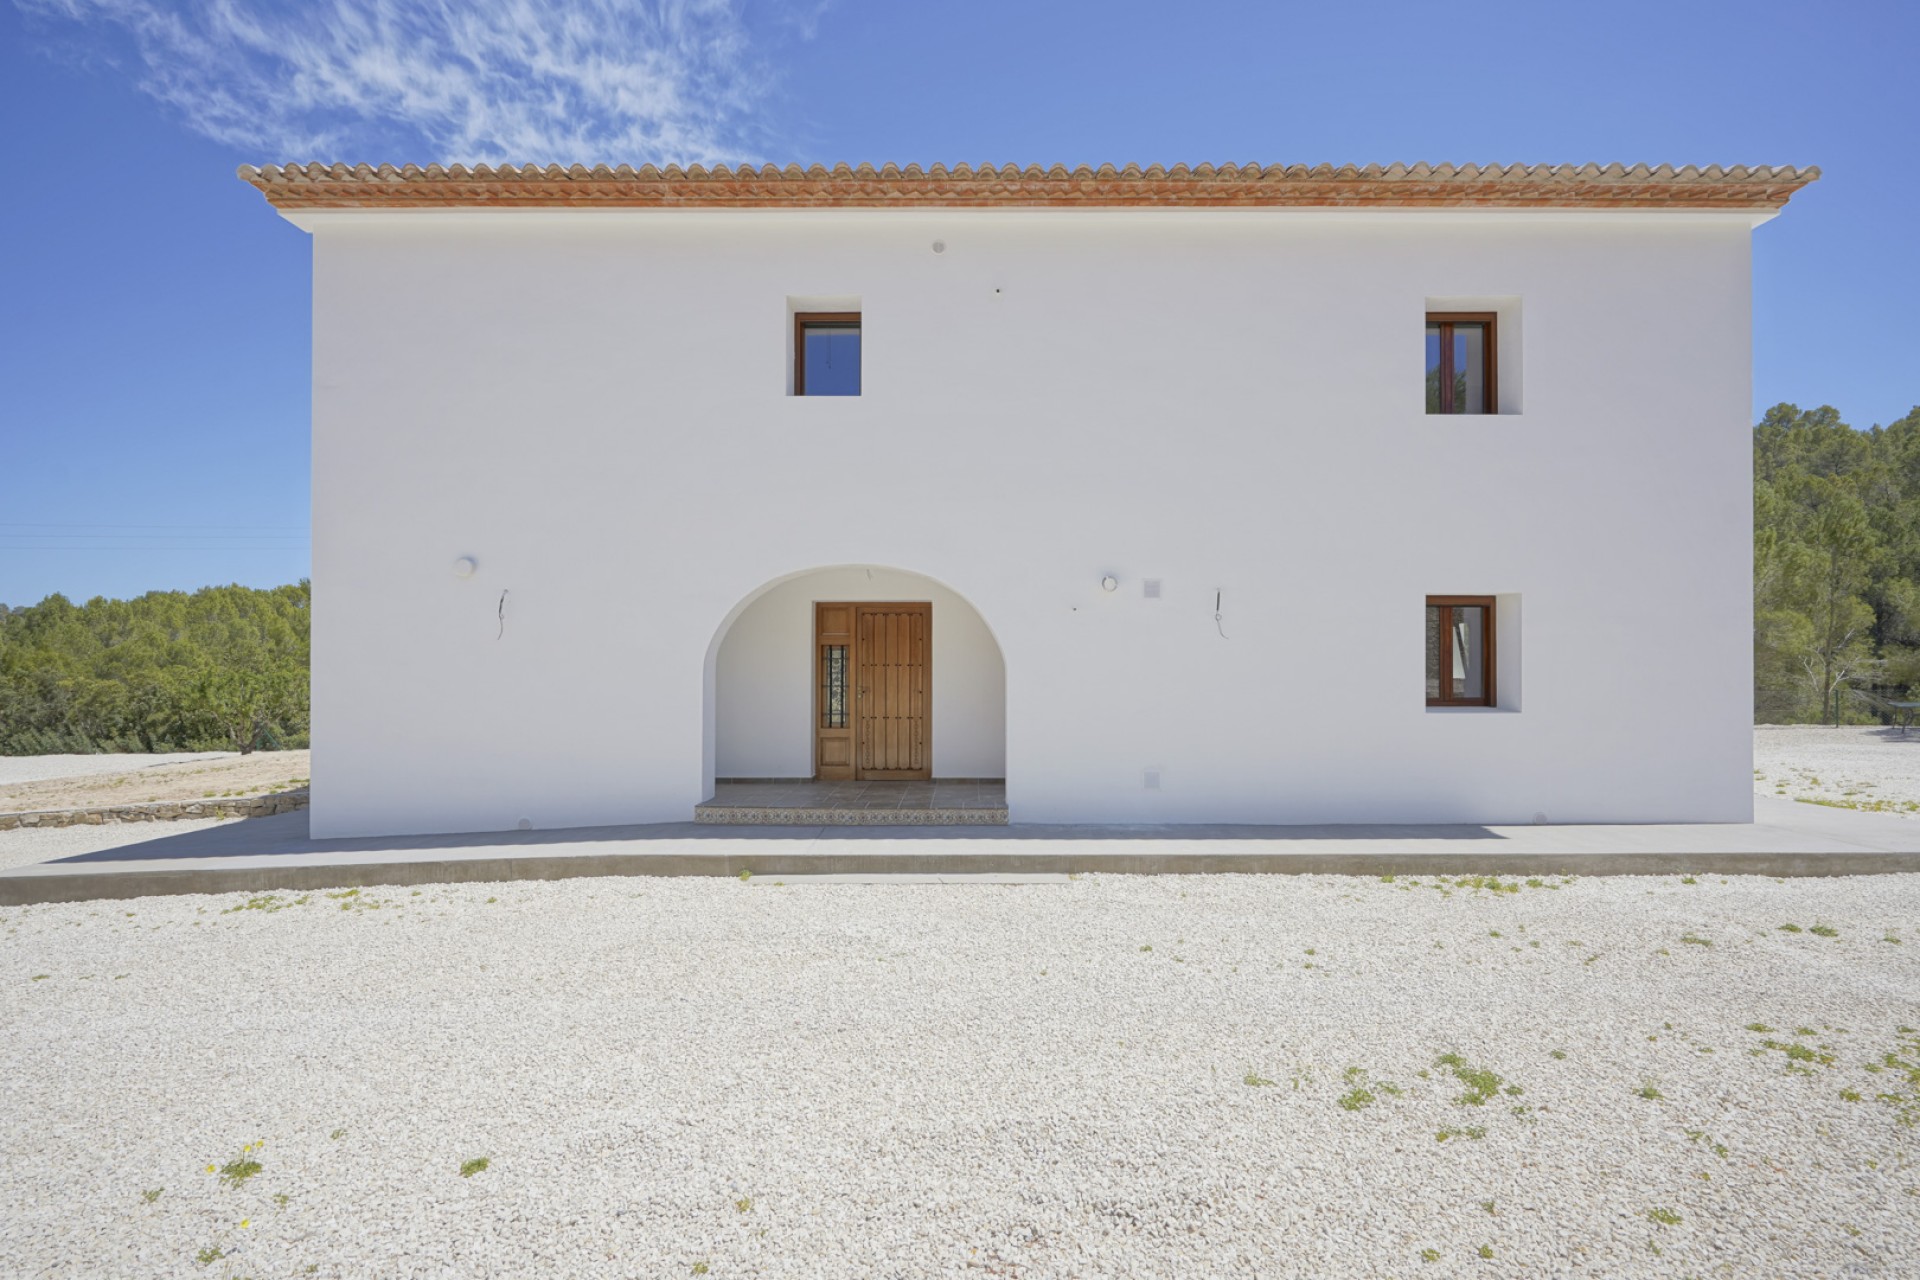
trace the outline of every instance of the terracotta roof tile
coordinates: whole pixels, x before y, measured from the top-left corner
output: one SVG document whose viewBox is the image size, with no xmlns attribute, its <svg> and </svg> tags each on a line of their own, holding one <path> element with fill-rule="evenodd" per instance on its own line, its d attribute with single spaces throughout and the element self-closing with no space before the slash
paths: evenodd
<svg viewBox="0 0 1920 1280">
<path fill-rule="evenodd" d="M 1816 167 L 1594 165 L 1235 165 L 1089 167 L 994 165 L 820 166 L 620 166 L 356 165 L 242 165 L 238 174 L 281 210 L 320 209 L 593 207 L 632 208 L 835 208 L 1210 207 L 1777 210 L 1799 189 L 1820 176 Z"/>
</svg>

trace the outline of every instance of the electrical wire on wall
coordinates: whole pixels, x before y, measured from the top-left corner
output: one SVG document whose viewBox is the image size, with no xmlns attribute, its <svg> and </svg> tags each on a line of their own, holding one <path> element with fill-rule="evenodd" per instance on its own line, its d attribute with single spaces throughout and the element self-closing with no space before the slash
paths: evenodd
<svg viewBox="0 0 1920 1280">
<path fill-rule="evenodd" d="M 497 610 L 497 616 L 499 624 L 496 640 L 503 638 L 504 632 L 504 613 L 508 592 L 504 588 L 500 595 Z"/>
<path fill-rule="evenodd" d="M 1229 639 L 1224 631 L 1223 622 L 1222 601 L 1223 593 L 1220 589 L 1216 589 L 1216 609 L 1213 616 L 1216 623 L 1216 627 L 1222 639 Z"/>
</svg>

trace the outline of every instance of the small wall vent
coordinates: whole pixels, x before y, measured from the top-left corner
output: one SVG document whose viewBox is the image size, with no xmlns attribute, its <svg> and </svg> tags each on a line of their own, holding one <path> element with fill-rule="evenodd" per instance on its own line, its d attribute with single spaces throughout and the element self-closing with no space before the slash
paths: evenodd
<svg viewBox="0 0 1920 1280">
<path fill-rule="evenodd" d="M 1145 599 L 1160 599 L 1162 594 L 1162 580 L 1150 578 L 1143 581 L 1143 594 Z"/>
</svg>

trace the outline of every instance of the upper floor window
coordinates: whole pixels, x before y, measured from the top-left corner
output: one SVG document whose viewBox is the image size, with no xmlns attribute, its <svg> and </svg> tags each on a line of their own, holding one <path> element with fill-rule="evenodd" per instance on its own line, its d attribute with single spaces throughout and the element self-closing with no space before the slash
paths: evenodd
<svg viewBox="0 0 1920 1280">
<path fill-rule="evenodd" d="M 1426 315 L 1426 413 L 1431 414 L 1489 414 L 1497 412 L 1495 314 L 1490 312 L 1433 312 Z"/>
<path fill-rule="evenodd" d="M 1495 706 L 1494 598 L 1490 596 L 1428 596 L 1426 603 L 1426 701 L 1429 706 Z"/>
<path fill-rule="evenodd" d="M 857 396 L 861 394 L 861 317 L 859 312 L 801 312 L 794 315 L 794 394 L 801 396 Z"/>
</svg>

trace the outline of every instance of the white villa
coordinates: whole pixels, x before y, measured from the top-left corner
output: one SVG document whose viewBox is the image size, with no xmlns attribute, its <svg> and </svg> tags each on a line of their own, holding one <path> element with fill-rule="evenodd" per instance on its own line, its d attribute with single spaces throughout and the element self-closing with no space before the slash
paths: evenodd
<svg viewBox="0 0 1920 1280">
<path fill-rule="evenodd" d="M 1737 822 L 1751 819 L 1750 237 L 1817 169 L 1570 166 L 631 169 L 303 166 L 240 170 L 313 244 L 313 834 L 320 837 L 717 820 L 1078 823 Z"/>
</svg>

